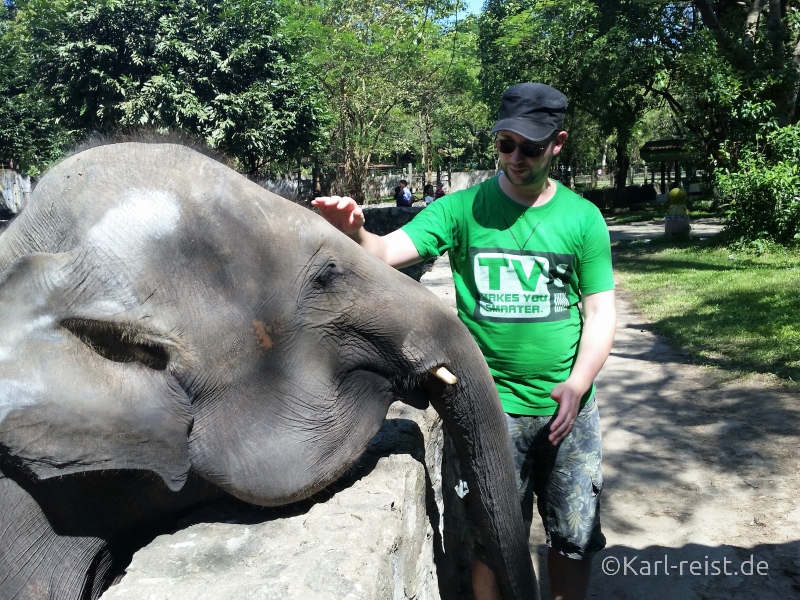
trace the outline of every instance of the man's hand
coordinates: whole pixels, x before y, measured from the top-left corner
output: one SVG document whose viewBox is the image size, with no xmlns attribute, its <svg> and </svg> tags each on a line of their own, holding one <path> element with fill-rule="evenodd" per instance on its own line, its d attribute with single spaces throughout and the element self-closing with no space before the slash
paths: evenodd
<svg viewBox="0 0 800 600">
<path fill-rule="evenodd" d="M 347 235 L 351 236 L 359 231 L 364 225 L 365 221 L 362 209 L 351 197 L 330 196 L 332 197 L 319 197 L 311 201 L 311 205 L 318 209 L 324 218 L 328 221 L 335 227 Z"/>
<path fill-rule="evenodd" d="M 559 404 L 558 412 L 550 427 L 549 440 L 555 445 L 561 441 L 572 431 L 575 419 L 579 411 L 581 398 L 591 386 L 594 379 L 607 359 L 612 346 L 616 321 L 615 294 L 613 290 L 583 296 L 582 302 L 585 319 L 576 360 L 569 377 L 566 381 L 555 386 L 551 392 L 551 398 Z"/>
<path fill-rule="evenodd" d="M 331 196 L 313 199 L 311 204 L 319 210 L 323 217 L 335 227 L 347 235 L 368 252 L 391 266 L 399 268 L 413 264 L 420 261 L 420 256 L 415 246 L 406 233 L 401 230 L 394 231 L 382 237 L 369 232 L 364 228 L 365 218 L 361 207 L 350 197 Z"/>
<path fill-rule="evenodd" d="M 556 401 L 559 405 L 558 411 L 555 418 L 550 426 L 550 433 L 547 439 L 554 445 L 558 445 L 573 429 L 574 423 L 579 411 L 581 399 L 584 392 L 577 389 L 567 381 L 556 385 L 551 392 L 551 398 Z"/>
</svg>

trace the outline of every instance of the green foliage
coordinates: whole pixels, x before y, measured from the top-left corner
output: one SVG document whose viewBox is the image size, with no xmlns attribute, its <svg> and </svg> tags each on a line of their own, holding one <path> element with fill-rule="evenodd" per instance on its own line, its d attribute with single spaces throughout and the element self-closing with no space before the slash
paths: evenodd
<svg viewBox="0 0 800 600">
<path fill-rule="evenodd" d="M 746 243 L 764 240 L 785 244 L 799 243 L 800 239 L 800 126 L 796 125 L 770 130 L 762 140 L 745 146 L 737 159 L 728 168 L 717 170 L 716 183 L 720 195 L 723 199 L 728 220 L 726 231 L 730 237 Z"/>
<path fill-rule="evenodd" d="M 462 170 L 495 168 L 495 154 L 490 129 L 494 121 L 494 114 L 489 114 L 488 107 L 482 100 L 477 78 L 480 66 L 477 54 L 477 25 L 474 17 L 469 16 L 466 20 L 443 26 L 428 48 L 423 70 L 418 76 L 413 107 L 420 116 L 427 116 L 430 123 L 427 132 L 431 161 L 428 166 Z"/>
<path fill-rule="evenodd" d="M 714 37 L 707 31 L 694 36 L 677 59 L 673 76 L 681 84 L 668 90 L 669 98 L 672 103 L 675 116 L 693 147 L 710 157 L 719 159 L 725 140 L 742 141 L 752 139 L 764 124 L 775 123 L 775 104 L 770 100 L 762 99 L 767 96 L 768 78 L 757 77 L 748 69 L 737 68 L 725 56 Z"/>
<path fill-rule="evenodd" d="M 24 53 L 20 50 L 10 8 L 6 5 L 0 8 L 0 162 L 12 162 L 15 168 L 34 176 L 61 155 L 59 149 L 70 140 L 65 130 L 54 123 L 51 106 L 46 100 L 38 86 L 30 86 L 28 82 L 29 67 Z"/>
<path fill-rule="evenodd" d="M 455 18 L 458 0 L 364 0 L 20 0 L 4 3 L 0 17 L 0 156 L 33 171 L 55 158 L 67 142 L 95 131 L 105 134 L 136 128 L 181 129 L 234 157 L 249 173 L 294 169 L 301 158 L 311 156 L 335 183 L 333 190 L 362 197 L 372 163 L 415 164 L 415 170 L 493 168 L 495 157 L 489 132 L 504 87 L 525 80 L 543 81 L 563 90 L 571 100 L 566 126 L 571 139 L 557 159 L 575 170 L 606 158 L 624 174 L 642 142 L 659 137 L 687 137 L 692 150 L 733 172 L 748 165 L 745 148 L 757 148 L 756 135 L 763 126 L 797 122 L 800 10 L 790 2 L 782 12 L 769 9 L 776 4 L 756 1 L 679 3 L 582 0 L 488 0 L 480 17 Z M 775 176 L 768 185 L 782 190 L 792 182 L 791 164 L 765 156 Z M 757 152 L 771 152 L 777 137 Z"/>
<path fill-rule="evenodd" d="M 311 78 L 292 64 L 291 47 L 280 34 L 281 18 L 274 3 L 252 0 L 28 0 L 21 8 L 20 19 L 33 70 L 53 102 L 58 121 L 73 131 L 107 133 L 143 126 L 184 129 L 239 160 L 245 170 L 253 174 L 263 169 L 267 160 L 296 159 L 311 147 L 322 114 Z"/>
<path fill-rule="evenodd" d="M 486 100 L 495 103 L 506 86 L 525 80 L 545 82 L 561 90 L 570 98 L 570 114 L 567 122 L 575 134 L 566 148 L 567 152 L 561 159 L 576 164 L 599 163 L 605 140 L 614 135 L 620 173 L 626 173 L 635 128 L 647 111 L 655 106 L 656 90 L 664 84 L 663 72 L 685 33 L 681 12 L 672 5 L 620 1 L 566 0 L 489 0 L 480 21 L 483 70 L 481 74 Z M 620 176 L 616 184 L 624 186 L 625 178 Z"/>
<path fill-rule="evenodd" d="M 798 7 L 787 3 L 748 1 L 738 2 L 696 2 L 690 15 L 692 35 L 687 38 L 676 55 L 668 76 L 674 83 L 664 94 L 676 121 L 685 131 L 695 149 L 707 154 L 714 162 L 724 158 L 724 145 L 750 143 L 766 124 L 785 126 L 798 121 L 797 99 L 800 56 L 795 50 L 800 39 L 800 25 Z"/>
</svg>

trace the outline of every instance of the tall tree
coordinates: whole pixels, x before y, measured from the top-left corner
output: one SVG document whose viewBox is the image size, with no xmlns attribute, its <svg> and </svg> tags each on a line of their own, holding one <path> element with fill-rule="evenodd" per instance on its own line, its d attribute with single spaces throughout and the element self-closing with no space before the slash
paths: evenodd
<svg viewBox="0 0 800 600">
<path fill-rule="evenodd" d="M 693 4 L 701 15 L 700 24 L 711 33 L 718 49 L 735 71 L 742 73 L 750 73 L 753 78 L 770 79 L 769 84 L 761 87 L 762 97 L 774 103 L 779 125 L 785 125 L 798 122 L 800 115 L 797 104 L 800 87 L 800 7 L 788 0 L 748 0 L 712 2 L 708 0 L 695 0 Z"/>
<path fill-rule="evenodd" d="M 481 18 L 482 58 L 482 80 L 487 97 L 498 97 L 506 86 L 526 79 L 548 83 L 562 90 L 570 99 L 571 111 L 577 109 L 595 118 L 602 136 L 616 136 L 617 186 L 625 186 L 632 134 L 638 120 L 653 106 L 656 90 L 662 83 L 665 64 L 679 47 L 686 30 L 682 12 L 674 6 L 618 0 L 605 1 L 579 0 L 489 0 Z"/>
<path fill-rule="evenodd" d="M 431 50 L 439 47 L 440 19 L 450 13 L 454 4 L 449 0 L 410 0 L 400 4 L 386 0 L 331 0 L 324 2 L 309 2 L 295 5 L 296 15 L 293 28 L 286 34 L 293 38 L 305 37 L 309 51 L 304 61 L 312 67 L 323 87 L 335 115 L 335 125 L 330 131 L 331 150 L 329 154 L 337 162 L 341 172 L 338 181 L 339 191 L 352 196 L 363 203 L 369 166 L 377 156 L 388 156 L 400 150 L 388 134 L 388 127 L 397 119 L 419 119 L 420 111 L 412 110 L 420 101 L 420 79 L 426 71 L 425 63 Z"/>
<path fill-rule="evenodd" d="M 263 169 L 268 160 L 295 158 L 311 145 L 320 112 L 311 78 L 292 61 L 291 50 L 280 35 L 281 16 L 272 1 L 254 0 L 21 0 L 19 16 L 25 34 L 22 40 L 30 56 L 34 72 L 50 96 L 60 121 L 72 130 L 108 132 L 145 125 L 160 128 L 177 128 L 195 135 L 239 160 L 245 170 L 254 174 Z"/>
<path fill-rule="evenodd" d="M 17 168 L 34 176 L 48 163 L 59 156 L 59 149 L 69 140 L 66 131 L 55 123 L 51 105 L 45 98 L 39 85 L 32 81 L 30 65 L 18 42 L 19 38 L 13 18 L 16 12 L 14 3 L 6 2 L 0 9 L 0 162 L 10 163 Z"/>
</svg>

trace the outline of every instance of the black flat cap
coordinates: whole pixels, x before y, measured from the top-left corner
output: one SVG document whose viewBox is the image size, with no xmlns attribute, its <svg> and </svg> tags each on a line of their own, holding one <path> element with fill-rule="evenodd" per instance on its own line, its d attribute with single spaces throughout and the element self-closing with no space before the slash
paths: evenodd
<svg viewBox="0 0 800 600">
<path fill-rule="evenodd" d="M 497 121 L 491 131 L 496 132 L 502 130 L 512 131 L 532 141 L 543 141 L 548 139 L 557 131 L 563 129 L 564 117 L 568 102 L 567 97 L 556 89 L 545 84 L 529 82 L 514 85 L 510 87 L 503 93 Z"/>
</svg>

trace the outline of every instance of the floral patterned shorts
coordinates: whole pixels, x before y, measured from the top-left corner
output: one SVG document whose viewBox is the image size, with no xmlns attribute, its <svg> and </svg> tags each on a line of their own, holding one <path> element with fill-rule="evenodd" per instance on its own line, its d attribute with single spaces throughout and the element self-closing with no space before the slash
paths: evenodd
<svg viewBox="0 0 800 600">
<path fill-rule="evenodd" d="M 553 416 L 506 415 L 512 443 L 518 489 L 525 522 L 529 529 L 532 522 L 534 497 L 544 526 L 548 545 L 563 555 L 575 559 L 588 559 L 605 547 L 606 540 L 601 530 L 599 512 L 603 483 L 600 465 L 602 454 L 599 414 L 596 402 L 593 397 L 579 412 L 572 431 L 558 446 L 553 446 L 547 438 Z M 475 558 L 484 559 L 483 549 L 476 534 L 474 520 L 470 518 L 475 544 Z"/>
</svg>

